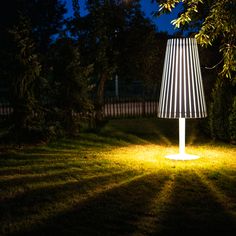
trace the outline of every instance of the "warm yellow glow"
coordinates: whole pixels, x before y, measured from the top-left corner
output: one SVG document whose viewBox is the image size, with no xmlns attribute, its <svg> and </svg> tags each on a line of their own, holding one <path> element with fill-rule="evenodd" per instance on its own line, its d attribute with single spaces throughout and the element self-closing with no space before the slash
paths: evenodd
<svg viewBox="0 0 236 236">
<path fill-rule="evenodd" d="M 111 161 L 111 163 L 116 164 L 125 168 L 134 169 L 136 170 L 155 171 L 172 168 L 173 164 L 175 169 L 178 168 L 182 169 L 187 168 L 187 169 L 192 168 L 195 170 L 199 168 L 215 168 L 230 165 L 230 168 L 232 168 L 233 163 L 236 169 L 236 163 L 235 159 L 236 153 L 236 148 L 226 148 L 222 147 L 212 146 L 210 144 L 202 145 L 196 147 L 188 145 L 186 148 L 186 153 L 183 157 L 178 155 L 171 159 L 166 158 L 174 153 L 178 153 L 179 148 L 178 146 L 164 145 L 146 144 L 140 145 L 131 145 L 123 147 L 117 148 L 112 148 L 106 151 L 99 154 L 99 157 L 106 160 Z M 197 159 L 196 152 L 201 158 Z M 182 161 L 174 161 L 176 160 L 184 160 Z M 193 161 L 186 161 L 191 160 Z"/>
<path fill-rule="evenodd" d="M 179 153 L 181 154 L 177 154 L 167 155 L 166 158 L 174 160 L 194 160 L 199 158 L 199 156 L 195 155 L 188 154 L 184 153 Z"/>
<path fill-rule="evenodd" d="M 174 160 L 194 160 L 199 158 L 199 156 L 190 154 L 186 154 L 185 151 L 185 118 L 179 118 L 179 154 L 173 154 L 165 156 L 166 158 Z"/>
</svg>

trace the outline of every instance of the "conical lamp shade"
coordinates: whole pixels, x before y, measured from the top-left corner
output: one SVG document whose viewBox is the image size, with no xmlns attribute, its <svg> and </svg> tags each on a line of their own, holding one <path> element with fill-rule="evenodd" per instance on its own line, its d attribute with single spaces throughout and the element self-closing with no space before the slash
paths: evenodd
<svg viewBox="0 0 236 236">
<path fill-rule="evenodd" d="M 207 116 L 206 106 L 203 87 L 197 44 L 196 40 L 193 38 L 177 38 L 175 39 L 169 39 L 167 42 L 166 53 L 165 57 L 163 74 L 160 95 L 158 113 L 158 117 L 163 118 L 203 118 Z"/>
</svg>

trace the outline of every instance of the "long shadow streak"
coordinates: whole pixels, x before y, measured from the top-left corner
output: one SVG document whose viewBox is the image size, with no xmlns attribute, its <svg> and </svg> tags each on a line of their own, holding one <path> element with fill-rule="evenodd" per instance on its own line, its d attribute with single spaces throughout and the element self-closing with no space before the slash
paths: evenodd
<svg viewBox="0 0 236 236">
<path fill-rule="evenodd" d="M 215 197 L 205 184 L 202 181 L 198 175 L 189 171 L 179 173 L 176 177 L 173 188 L 172 195 L 172 203 L 168 208 L 168 215 L 166 215 L 166 219 L 163 220 L 161 229 L 157 225 L 155 232 L 151 235 L 163 235 L 167 236 L 172 235 L 217 235 L 220 233 L 223 235 L 234 235 L 236 229 L 235 222 L 222 205 L 217 201 Z"/>
<path fill-rule="evenodd" d="M 74 208 L 57 215 L 49 220 L 44 224 L 26 232 L 22 232 L 22 235 L 83 235 L 87 236 L 92 235 L 132 235 L 132 233 L 137 232 L 137 225 L 133 222 L 137 222 L 148 210 L 150 204 L 160 191 L 169 177 L 165 174 L 159 173 L 161 174 L 149 174 L 109 190 L 90 198 L 74 207 Z"/>
</svg>

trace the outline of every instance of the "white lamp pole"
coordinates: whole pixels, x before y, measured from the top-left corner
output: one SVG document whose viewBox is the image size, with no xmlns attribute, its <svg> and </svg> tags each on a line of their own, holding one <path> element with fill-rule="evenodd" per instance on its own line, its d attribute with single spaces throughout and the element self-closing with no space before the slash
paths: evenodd
<svg viewBox="0 0 236 236">
<path fill-rule="evenodd" d="M 183 156 L 185 155 L 185 118 L 179 118 L 179 154 Z"/>
</svg>

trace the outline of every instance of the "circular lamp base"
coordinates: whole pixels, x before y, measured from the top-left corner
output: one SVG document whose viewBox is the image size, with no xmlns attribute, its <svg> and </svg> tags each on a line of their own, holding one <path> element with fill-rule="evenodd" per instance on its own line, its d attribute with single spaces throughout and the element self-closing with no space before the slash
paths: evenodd
<svg viewBox="0 0 236 236">
<path fill-rule="evenodd" d="M 177 154 L 167 155 L 166 158 L 173 160 L 194 160 L 199 158 L 199 156 L 195 155 L 187 154 L 183 153 L 185 154 Z"/>
</svg>

